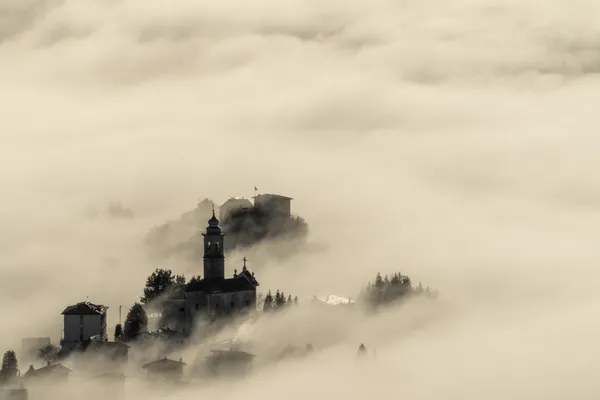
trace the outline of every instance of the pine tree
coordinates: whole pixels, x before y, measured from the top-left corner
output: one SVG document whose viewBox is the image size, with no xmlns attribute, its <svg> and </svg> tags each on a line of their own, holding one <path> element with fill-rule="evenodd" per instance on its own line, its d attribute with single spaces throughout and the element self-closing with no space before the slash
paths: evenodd
<svg viewBox="0 0 600 400">
<path fill-rule="evenodd" d="M 293 304 L 293 300 L 291 296 L 292 295 L 289 295 L 287 300 L 287 304 Z"/>
<path fill-rule="evenodd" d="M 18 364 L 15 352 L 12 350 L 10 350 L 6 352 L 5 351 L 2 362 L 2 366 L 0 370 L 0 380 L 3 384 L 13 379 L 17 376 L 18 372 Z"/>
<path fill-rule="evenodd" d="M 294 298 L 294 304 L 297 305 L 298 303 L 298 298 L 296 295 Z"/>
<path fill-rule="evenodd" d="M 375 286 L 378 288 L 382 288 L 384 286 L 384 282 L 382 277 L 380 273 L 378 272 L 376 276 L 375 282 Z"/>
<path fill-rule="evenodd" d="M 131 308 L 128 313 L 125 322 L 123 332 L 123 338 L 126 340 L 130 340 L 134 339 L 142 332 L 146 331 L 148 323 L 148 318 L 146 312 L 141 304 L 136 302 Z"/>
<path fill-rule="evenodd" d="M 277 290 L 275 297 L 275 307 L 276 309 L 280 309 L 285 306 L 286 300 L 285 294 L 283 292 L 279 292 L 279 290 Z"/>
<path fill-rule="evenodd" d="M 264 303 L 263 310 L 264 312 L 268 312 L 273 310 L 273 304 L 274 300 L 270 290 L 269 290 L 265 298 Z"/>
<path fill-rule="evenodd" d="M 115 327 L 114 335 L 114 339 L 116 340 L 120 339 L 123 335 L 123 331 L 122 326 L 121 324 L 117 324 Z"/>
<path fill-rule="evenodd" d="M 424 290 L 421 282 L 420 281 L 416 290 L 418 294 L 424 293 L 423 292 Z"/>
</svg>

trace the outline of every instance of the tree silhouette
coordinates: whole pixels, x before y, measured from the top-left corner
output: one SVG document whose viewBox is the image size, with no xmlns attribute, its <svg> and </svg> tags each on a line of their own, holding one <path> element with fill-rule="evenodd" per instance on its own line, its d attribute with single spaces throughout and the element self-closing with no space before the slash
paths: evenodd
<svg viewBox="0 0 600 400">
<path fill-rule="evenodd" d="M 202 280 L 200 276 L 199 275 L 195 275 L 191 277 L 187 284 L 190 285 L 201 281 Z"/>
<path fill-rule="evenodd" d="M 51 362 L 55 361 L 58 357 L 59 352 L 60 348 L 51 344 L 48 345 L 43 347 L 38 350 L 38 355 L 37 353 L 38 358 L 42 359 L 42 360 Z"/>
<path fill-rule="evenodd" d="M 143 291 L 143 295 L 140 299 L 141 303 L 147 305 L 164 294 L 166 290 L 176 283 L 185 283 L 185 277 L 182 275 L 174 275 L 170 269 L 156 269 L 147 279 Z"/>
<path fill-rule="evenodd" d="M 280 309 L 285 306 L 286 300 L 286 298 L 283 292 L 279 292 L 279 290 L 276 291 L 275 300 L 275 305 L 276 309 Z"/>
<path fill-rule="evenodd" d="M 415 289 L 412 285 L 411 279 L 407 276 L 397 273 L 392 274 L 391 279 L 386 275 L 384 279 L 378 272 L 373 283 L 368 282 L 362 293 L 363 300 L 374 307 L 382 304 L 404 299 L 410 296 L 425 296 L 431 298 L 437 297 L 438 293 L 428 288 L 424 289 L 421 283 Z"/>
<path fill-rule="evenodd" d="M 296 216 L 289 216 L 281 215 L 275 210 L 271 210 L 269 207 L 263 208 L 254 207 L 250 209 L 241 209 L 235 210 L 228 214 L 223 221 L 221 221 L 223 229 L 228 233 L 229 238 L 226 244 L 226 250 L 248 247 L 270 238 L 275 238 L 287 240 L 302 237 L 306 237 L 308 233 L 308 225 L 303 218 Z"/>
<path fill-rule="evenodd" d="M 18 364 L 15 352 L 12 350 L 10 350 L 5 352 L 3 357 L 2 364 L 0 371 L 0 380 L 2 383 L 6 383 L 13 379 L 17 376 L 18 372 Z"/>
<path fill-rule="evenodd" d="M 375 286 L 379 288 L 383 287 L 384 286 L 384 282 L 380 273 L 378 272 L 376 276 L 375 282 Z"/>
<path fill-rule="evenodd" d="M 266 296 L 265 297 L 263 309 L 264 312 L 268 312 L 273 310 L 274 306 L 273 307 L 274 300 L 270 290 L 269 290 Z"/>
<path fill-rule="evenodd" d="M 123 331 L 122 326 L 121 324 L 117 324 L 115 327 L 114 335 L 114 339 L 116 340 L 120 339 L 123 335 Z"/>
<path fill-rule="evenodd" d="M 270 290 L 269 290 L 265 299 L 263 309 L 265 311 L 272 311 L 281 310 L 287 306 L 287 305 L 298 304 L 298 299 L 296 296 L 292 301 L 292 296 L 290 295 L 286 298 L 285 294 L 281 291 L 277 290 L 274 296 L 272 294 Z"/>
<path fill-rule="evenodd" d="M 125 322 L 123 332 L 123 337 L 126 341 L 135 339 L 140 333 L 146 331 L 148 323 L 148 318 L 146 312 L 141 304 L 136 302 L 131 308 L 128 313 Z"/>
</svg>

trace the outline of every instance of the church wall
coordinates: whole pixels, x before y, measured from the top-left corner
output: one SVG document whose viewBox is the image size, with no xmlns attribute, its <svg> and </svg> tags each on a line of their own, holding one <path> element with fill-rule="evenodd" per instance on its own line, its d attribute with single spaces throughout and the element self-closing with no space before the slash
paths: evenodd
<svg viewBox="0 0 600 400">
<path fill-rule="evenodd" d="M 160 322 L 161 326 L 156 326 L 155 328 L 167 327 L 173 330 L 178 331 L 184 331 L 187 326 L 186 320 L 187 320 L 186 304 L 186 300 L 182 299 L 171 299 L 164 302 L 162 310 L 163 317 Z"/>
<path fill-rule="evenodd" d="M 203 292 L 189 292 L 187 295 L 187 301 L 189 313 L 192 316 L 197 313 L 202 312 L 207 305 L 207 295 Z"/>
<path fill-rule="evenodd" d="M 250 308 L 255 307 L 256 303 L 256 291 L 254 290 L 245 291 L 213 294 L 209 296 L 208 306 L 209 310 L 219 315 L 228 314 L 244 310 Z"/>
</svg>

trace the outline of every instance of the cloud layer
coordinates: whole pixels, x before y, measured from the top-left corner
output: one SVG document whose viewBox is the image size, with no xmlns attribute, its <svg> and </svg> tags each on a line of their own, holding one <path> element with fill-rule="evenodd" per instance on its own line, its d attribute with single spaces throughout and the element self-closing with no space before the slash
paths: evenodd
<svg viewBox="0 0 600 400">
<path fill-rule="evenodd" d="M 79 1 L 3 0 L 0 5 L 0 179 L 3 186 L 0 240 L 0 307 L 4 320 L 0 341 L 13 347 L 21 336 L 59 335 L 63 307 L 86 298 L 111 305 L 111 324 L 116 323 L 118 304 L 128 306 L 139 296 L 145 276 L 155 267 L 144 256 L 140 243 L 147 229 L 190 208 L 205 196 L 220 202 L 233 195 L 251 196 L 253 187 L 294 197 L 293 209 L 309 221 L 312 240 L 329 243 L 325 252 L 296 256 L 285 269 L 277 265 L 262 266 L 261 286 L 300 295 L 334 293 L 353 296 L 377 272 L 400 271 L 441 290 L 440 306 L 455 318 L 433 317 L 435 327 L 421 334 L 393 328 L 411 317 L 378 317 L 368 324 L 379 327 L 369 338 L 384 341 L 383 332 L 399 332 L 386 346 L 388 365 L 375 370 L 382 395 L 396 393 L 395 376 L 407 377 L 402 389 L 413 398 L 565 398 L 597 398 L 598 387 L 590 372 L 595 365 L 598 301 L 600 194 L 596 105 L 600 99 L 600 29 L 595 21 L 600 6 L 592 0 L 552 1 L 444 1 L 378 0 L 368 1 L 180 0 L 155 5 L 141 0 Z M 117 199 L 136 211 L 135 222 L 88 220 L 85 210 Z M 294 377 L 324 371 L 324 364 L 346 365 L 339 349 L 324 355 L 326 361 L 310 369 L 297 364 L 296 375 L 278 376 L 282 393 L 294 385 Z M 331 372 L 331 391 L 347 397 L 361 392 L 361 384 L 338 392 L 344 373 Z M 228 259 L 229 274 L 243 254 Z M 338 345 L 355 351 L 354 338 Z M 263 393 L 258 383 L 251 389 Z"/>
</svg>

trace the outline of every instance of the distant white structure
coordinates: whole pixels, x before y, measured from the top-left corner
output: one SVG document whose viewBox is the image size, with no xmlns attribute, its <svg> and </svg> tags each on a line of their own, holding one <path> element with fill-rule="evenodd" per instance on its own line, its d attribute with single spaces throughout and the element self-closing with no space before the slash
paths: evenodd
<svg viewBox="0 0 600 400">
<path fill-rule="evenodd" d="M 319 296 L 315 297 L 316 300 L 321 302 L 327 305 L 333 305 L 331 306 L 340 305 L 346 305 L 355 303 L 355 301 L 349 298 L 346 298 L 335 295 L 328 295 L 326 296 Z"/>
<path fill-rule="evenodd" d="M 67 307 L 62 313 L 64 317 L 64 335 L 60 345 L 70 351 L 83 342 L 90 341 L 93 336 L 97 339 L 104 340 L 107 338 L 106 312 L 108 308 L 107 306 L 93 304 L 87 301 L 75 304 Z"/>
<path fill-rule="evenodd" d="M 225 201 L 219 208 L 219 218 L 222 222 L 230 214 L 235 211 L 246 209 L 252 209 L 253 205 L 251 201 L 245 198 L 241 197 L 232 197 Z"/>
</svg>

